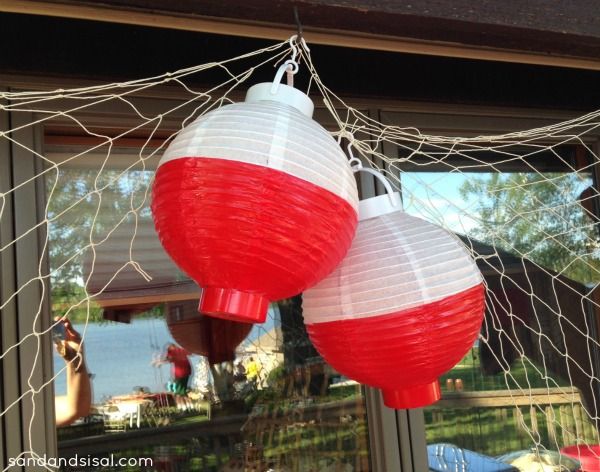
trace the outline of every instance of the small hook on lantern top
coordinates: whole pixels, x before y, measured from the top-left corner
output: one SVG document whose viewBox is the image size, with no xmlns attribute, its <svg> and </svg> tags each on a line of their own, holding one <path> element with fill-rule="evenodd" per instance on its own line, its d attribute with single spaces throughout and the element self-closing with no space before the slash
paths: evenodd
<svg viewBox="0 0 600 472">
<path fill-rule="evenodd" d="M 287 60 L 282 64 L 279 67 L 276 73 L 271 90 L 271 94 L 276 94 L 284 73 L 287 73 L 287 85 L 293 87 L 294 84 L 293 77 L 299 70 L 299 65 L 297 58 L 301 52 L 299 53 L 300 48 L 309 51 L 309 49 L 304 38 L 298 35 L 294 35 L 289 38 L 289 43 L 291 51 L 291 58 Z M 300 47 L 298 44 L 300 41 Z"/>
<path fill-rule="evenodd" d="M 298 55 L 298 44 L 297 46 L 298 36 L 296 35 L 292 35 L 289 40 L 289 44 L 291 51 L 291 57 L 289 61 L 296 63 L 296 58 Z"/>
<path fill-rule="evenodd" d="M 350 166 L 354 173 L 360 172 L 364 172 L 372 175 L 378 179 L 384 186 L 391 203 L 394 207 L 398 206 L 399 201 L 394 196 L 394 191 L 388 179 L 380 172 L 372 168 L 368 167 L 364 167 L 362 161 L 354 156 L 352 150 L 353 143 L 351 142 L 347 145 L 348 156 L 350 157 L 349 162 Z"/>
<path fill-rule="evenodd" d="M 292 55 L 294 52 L 298 53 L 298 49 L 301 49 L 307 52 L 310 52 L 310 48 L 309 48 L 305 39 L 300 33 L 300 35 L 296 34 L 291 36 L 289 40 L 290 46 L 292 50 Z M 291 58 L 295 59 L 295 55 Z"/>
</svg>

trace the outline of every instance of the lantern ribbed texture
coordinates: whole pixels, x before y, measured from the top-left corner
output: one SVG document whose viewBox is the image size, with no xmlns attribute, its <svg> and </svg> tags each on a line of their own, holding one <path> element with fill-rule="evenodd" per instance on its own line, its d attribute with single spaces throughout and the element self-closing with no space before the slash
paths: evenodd
<svg viewBox="0 0 600 472">
<path fill-rule="evenodd" d="M 360 221 L 354 241 L 346 257 L 331 275 L 304 294 L 303 305 L 305 323 L 311 340 L 324 359 L 341 373 L 362 383 L 381 388 L 386 405 L 395 408 L 414 408 L 433 403 L 440 398 L 438 377 L 456 364 L 472 346 L 479 333 L 484 311 L 484 290 L 481 276 L 473 260 L 457 238 L 437 226 L 399 211 Z"/>
<path fill-rule="evenodd" d="M 332 271 L 345 255 L 356 230 L 358 200 L 355 180 L 346 157 L 330 134 L 313 120 L 292 106 L 279 102 L 276 94 L 269 99 L 228 105 L 202 116 L 181 132 L 170 145 L 160 162 L 154 182 L 152 208 L 155 225 L 163 246 L 176 264 L 203 288 L 199 311 L 208 315 L 248 322 L 264 322 L 269 301 L 290 297 L 315 284 Z M 280 85 L 280 89 L 302 100 L 310 100 L 300 92 L 290 87 Z"/>
</svg>

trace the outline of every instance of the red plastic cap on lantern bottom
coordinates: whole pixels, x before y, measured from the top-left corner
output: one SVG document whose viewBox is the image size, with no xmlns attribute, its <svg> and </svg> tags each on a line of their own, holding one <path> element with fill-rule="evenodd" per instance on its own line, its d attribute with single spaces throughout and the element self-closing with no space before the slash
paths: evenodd
<svg viewBox="0 0 600 472">
<path fill-rule="evenodd" d="M 428 384 L 411 386 L 396 390 L 383 389 L 382 393 L 385 405 L 394 409 L 405 409 L 418 408 L 427 405 L 433 404 L 441 398 L 441 391 L 439 381 L 436 380 Z"/>
<path fill-rule="evenodd" d="M 265 321 L 269 303 L 269 299 L 260 294 L 238 291 L 240 290 L 207 287 L 203 289 L 198 308 L 199 312 L 218 318 L 249 323 L 261 323 Z"/>
</svg>

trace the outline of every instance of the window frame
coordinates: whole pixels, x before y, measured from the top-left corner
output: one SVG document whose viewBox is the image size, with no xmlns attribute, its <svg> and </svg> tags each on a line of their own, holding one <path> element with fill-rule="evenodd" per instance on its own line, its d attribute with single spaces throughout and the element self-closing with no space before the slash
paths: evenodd
<svg viewBox="0 0 600 472">
<path fill-rule="evenodd" d="M 386 407 L 378 390 L 370 387 L 364 387 L 369 439 L 370 460 L 373 472 L 396 470 L 403 472 L 421 472 L 427 468 L 427 450 L 423 410 L 392 410 Z M 423 119 L 433 115 L 443 115 L 455 131 L 460 132 L 473 118 L 480 115 L 510 117 L 522 126 L 526 123 L 536 124 L 541 120 L 560 120 L 575 113 L 523 110 L 476 107 L 440 106 L 436 104 L 417 104 L 405 102 L 346 101 L 356 107 L 368 108 L 369 116 L 380 121 L 397 112 L 406 117 L 420 113 Z M 0 272 L 3 282 L 0 292 L 0 303 L 4 303 L 10 292 L 36 274 L 43 245 L 43 234 L 39 234 L 36 241 L 22 241 L 0 254 Z M 35 225 L 44 219 L 45 197 L 43 182 L 38 178 L 35 187 L 28 194 L 8 195 L 4 218 L 0 223 L 0 247 L 12 240 L 15 232 Z M 41 169 L 40 160 L 32 153 L 3 139 L 0 143 L 0 190 L 12 188 L 13 182 L 26 180 L 35 176 Z M 26 434 L 31 414 L 30 402 L 26 401 L 0 418 L 0 466 L 5 467 L 9 458 L 18 456 L 27 440 Z M 37 285 L 30 294 L 17 296 L 4 310 L 11 315 L 1 317 L 0 352 L 25 334 L 27 327 L 31 327 L 36 310 L 32 310 L 32 300 L 40 300 L 42 287 Z M 54 418 L 53 390 L 46 388 L 36 401 L 36 417 L 34 421 L 33 438 L 35 452 L 56 458 L 57 445 Z M 30 372 L 23 367 L 31 361 L 31 354 L 22 349 L 15 349 L 0 361 L 0 380 L 14 378 L 15 372 L 21 380 L 19 385 L 13 382 L 1 382 L 0 407 L 4 408 L 22 392 Z M 44 361 L 33 373 L 32 381 L 39 386 L 52 378 L 52 346 L 48 336 L 43 336 L 42 354 Z M 39 153 L 43 152 L 43 124 L 23 128 L 17 139 Z M 35 120 L 36 116 L 30 113 L 11 113 L 3 109 L 0 113 L 0 129 L 10 129 Z M 379 195 L 385 190 L 369 176 L 363 174 L 359 178 L 362 198 Z M 49 291 L 45 289 L 43 309 L 35 329 L 46 329 L 50 324 Z M 177 95 L 167 90 L 140 99 L 157 99 L 159 103 L 177 99 Z M 391 146 L 386 143 L 382 148 L 385 155 L 395 155 Z M 108 106 L 99 116 L 106 121 L 111 110 Z M 595 143 L 596 153 L 600 151 L 600 141 L 597 137 Z M 21 431 L 21 435 L 7 434 L 11 431 Z M 595 183 L 599 173 L 595 165 Z M 456 116 L 467 117 L 457 121 Z M 43 262 L 47 267 L 47 257 Z"/>
</svg>

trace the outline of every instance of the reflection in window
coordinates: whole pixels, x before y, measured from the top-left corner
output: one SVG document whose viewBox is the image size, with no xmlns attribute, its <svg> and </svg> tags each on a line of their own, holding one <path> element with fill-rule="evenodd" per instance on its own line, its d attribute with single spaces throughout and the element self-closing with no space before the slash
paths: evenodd
<svg viewBox="0 0 600 472">
<path fill-rule="evenodd" d="M 199 288 L 178 270 L 161 248 L 150 217 L 148 188 L 153 172 L 137 167 L 110 166 L 111 159 L 123 159 L 127 152 L 114 150 L 101 172 L 88 166 L 62 166 L 58 175 L 50 171 L 46 183 L 49 202 L 52 313 L 61 316 L 65 313 L 84 335 L 89 370 L 93 372 L 94 414 L 58 431 L 64 456 L 82 453 L 98 441 L 87 436 L 110 434 L 105 451 L 93 453 L 154 458 L 156 470 L 234 470 L 238 466 L 277 470 L 370 471 L 365 407 L 361 386 L 340 376 L 320 358 L 307 337 L 302 318 L 301 296 L 271 305 L 266 323 L 254 326 L 203 317 L 197 312 Z M 185 392 L 176 381 L 171 344 L 185 348 L 192 367 Z M 56 393 L 64 391 L 64 376 L 56 380 Z M 65 446 L 65 439 L 80 438 L 76 446 Z M 57 357 L 54 371 L 60 370 L 62 361 Z"/>
<path fill-rule="evenodd" d="M 592 289 L 600 280 L 599 235 L 593 208 L 595 203 L 591 174 L 565 166 L 563 171 L 539 172 L 522 162 L 521 169 L 500 172 L 491 170 L 475 172 L 401 172 L 400 179 L 406 212 L 434 221 L 456 233 L 473 253 L 484 276 L 487 288 L 486 316 L 481 338 L 459 364 L 441 379 L 443 400 L 425 411 L 428 444 L 451 443 L 465 449 L 493 456 L 541 445 L 555 451 L 576 442 L 598 443 L 598 435 L 594 419 L 596 409 L 598 384 L 590 354 L 597 352 Z"/>
</svg>

